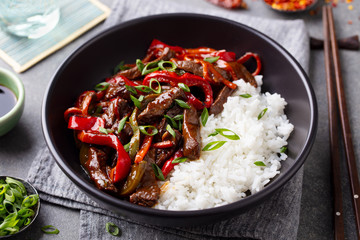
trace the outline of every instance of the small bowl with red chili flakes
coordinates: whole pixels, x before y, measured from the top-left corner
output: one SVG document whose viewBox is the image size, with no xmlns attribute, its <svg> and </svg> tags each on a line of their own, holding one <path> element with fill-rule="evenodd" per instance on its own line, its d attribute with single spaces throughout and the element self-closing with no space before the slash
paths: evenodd
<svg viewBox="0 0 360 240">
<path fill-rule="evenodd" d="M 313 9 L 313 7 L 317 4 L 318 0 L 264 0 L 264 2 L 274 10 L 281 12 L 289 13 L 293 13 L 304 12 Z"/>
</svg>

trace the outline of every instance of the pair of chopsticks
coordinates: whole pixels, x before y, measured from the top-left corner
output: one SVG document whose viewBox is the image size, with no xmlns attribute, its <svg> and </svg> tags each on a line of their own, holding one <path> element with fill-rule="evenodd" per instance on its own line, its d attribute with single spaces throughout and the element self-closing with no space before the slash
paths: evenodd
<svg viewBox="0 0 360 240">
<path fill-rule="evenodd" d="M 358 239 L 360 239 L 360 188 L 353 145 L 351 136 L 351 132 L 347 109 L 339 59 L 338 48 L 335 31 L 333 15 L 331 6 L 323 6 L 323 13 L 324 46 L 325 58 L 325 64 L 328 102 L 329 116 L 329 123 L 330 143 L 333 178 L 334 204 L 334 215 L 335 239 L 344 239 L 344 224 L 342 202 L 341 180 L 340 165 L 340 156 L 339 152 L 340 148 L 338 132 L 338 116 L 340 120 L 343 140 L 352 196 L 352 200 L 357 230 Z"/>
</svg>

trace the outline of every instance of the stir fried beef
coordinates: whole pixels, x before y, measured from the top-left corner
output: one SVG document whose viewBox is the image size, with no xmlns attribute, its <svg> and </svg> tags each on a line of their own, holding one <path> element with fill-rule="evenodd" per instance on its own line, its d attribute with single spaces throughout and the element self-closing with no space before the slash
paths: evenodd
<svg viewBox="0 0 360 240">
<path fill-rule="evenodd" d="M 201 143 L 200 130 L 200 124 L 196 109 L 191 104 L 190 109 L 185 109 L 184 111 L 183 134 L 183 150 L 184 156 L 185 156 L 191 159 L 198 159 L 200 156 Z"/>
<path fill-rule="evenodd" d="M 254 78 L 241 63 L 245 63 L 249 57 L 258 55 L 245 55 L 237 60 L 235 52 L 230 52 L 208 48 L 185 49 L 177 46 L 171 46 L 154 39 L 141 63 L 122 65 L 128 69 L 120 71 L 97 86 L 95 91 L 91 90 L 83 92 L 72 107 L 65 111 L 64 117 L 68 124 L 68 128 L 74 130 L 75 143 L 80 150 L 80 162 L 97 188 L 132 203 L 147 207 L 151 207 L 156 204 L 160 196 L 158 181 L 166 179 L 168 175 L 179 162 L 173 160 L 197 160 L 200 156 L 201 150 L 200 121 L 199 117 L 206 107 L 210 114 L 219 114 L 223 109 L 224 104 L 237 87 L 232 81 L 240 78 L 256 87 L 256 82 Z M 151 68 L 143 70 L 141 66 L 145 66 L 152 63 Z M 208 62 L 208 56 L 216 59 Z M 259 66 L 253 74 L 260 72 Z"/>
<path fill-rule="evenodd" d="M 185 94 L 183 90 L 177 87 L 175 87 L 168 91 L 164 93 L 163 93 L 154 100 L 147 105 L 146 109 L 141 112 L 138 117 L 138 120 L 140 124 L 147 124 L 152 123 L 160 118 L 164 116 L 165 111 L 171 106 L 175 98 L 176 99 L 183 99 L 185 98 Z"/>
<path fill-rule="evenodd" d="M 220 113 L 224 109 L 223 104 L 227 102 L 227 98 L 234 92 L 234 89 L 232 89 L 226 86 L 224 86 L 219 93 L 212 106 L 210 107 L 209 114 L 213 114 L 216 115 Z"/>
<path fill-rule="evenodd" d="M 105 191 L 110 192 L 116 193 L 117 189 L 109 178 L 107 174 L 107 167 L 106 162 L 108 157 L 106 153 L 103 151 L 94 147 L 90 147 L 89 150 L 88 155 L 88 159 L 83 166 L 86 168 L 90 177 L 94 182 L 97 187 L 98 188 Z"/>
<path fill-rule="evenodd" d="M 130 197 L 130 202 L 143 206 L 148 207 L 152 207 L 156 202 L 159 198 L 160 194 L 160 189 L 157 184 L 157 180 L 151 165 L 155 162 L 155 150 L 156 149 L 152 148 L 145 157 L 144 161 L 148 162 L 147 163 L 144 175 L 143 176 L 139 186 L 137 190 Z"/>
</svg>

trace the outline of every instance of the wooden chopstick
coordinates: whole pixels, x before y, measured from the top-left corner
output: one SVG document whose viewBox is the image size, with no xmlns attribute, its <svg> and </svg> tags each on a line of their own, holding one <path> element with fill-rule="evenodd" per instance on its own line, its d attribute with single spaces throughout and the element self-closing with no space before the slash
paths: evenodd
<svg viewBox="0 0 360 240">
<path fill-rule="evenodd" d="M 339 58 L 338 48 L 336 38 L 334 22 L 332 10 L 331 6 L 325 6 L 322 11 L 327 13 L 326 14 L 325 18 L 327 18 L 329 33 L 330 38 L 332 58 L 333 62 L 334 73 L 336 85 L 337 99 L 343 139 L 347 164 L 348 171 L 351 188 L 352 196 L 352 200 L 355 218 L 358 239 L 360 239 L 360 188 L 358 175 L 355 156 L 353 146 L 350 126 L 347 109 L 346 100 L 341 72 L 341 68 Z"/>
<path fill-rule="evenodd" d="M 331 51 L 329 29 L 327 9 L 326 7 L 323 7 L 323 20 L 324 42 L 324 54 L 325 60 L 326 80 L 327 88 L 328 110 L 329 127 L 330 149 L 332 168 L 333 198 L 334 196 L 333 208 L 334 230 L 334 240 L 342 240 L 345 238 L 344 227 L 343 209 L 342 196 L 341 183 L 340 160 L 340 148 L 338 132 L 338 124 L 336 94 L 334 87 L 333 81 L 333 77 L 331 59 Z"/>
</svg>

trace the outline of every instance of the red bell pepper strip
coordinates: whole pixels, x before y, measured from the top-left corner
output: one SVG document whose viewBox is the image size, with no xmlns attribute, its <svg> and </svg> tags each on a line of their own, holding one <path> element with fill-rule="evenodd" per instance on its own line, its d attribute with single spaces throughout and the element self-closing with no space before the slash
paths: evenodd
<svg viewBox="0 0 360 240">
<path fill-rule="evenodd" d="M 236 61 L 241 64 L 242 64 L 246 62 L 252 57 L 256 60 L 257 67 L 255 71 L 251 74 L 254 76 L 258 75 L 260 72 L 262 67 L 260 58 L 258 54 L 250 52 L 247 52 L 241 57 Z"/>
<path fill-rule="evenodd" d="M 181 54 L 185 51 L 184 50 L 182 47 L 176 46 L 171 46 L 162 42 L 157 39 L 153 39 L 152 43 L 151 43 L 149 48 L 148 49 L 148 53 L 149 53 L 157 49 L 163 49 L 167 47 L 168 47 L 174 51 L 179 54 Z"/>
<path fill-rule="evenodd" d="M 213 102 L 213 92 L 210 83 L 204 79 L 198 76 L 188 73 L 183 74 L 182 76 L 178 76 L 175 72 L 170 72 L 165 70 L 163 71 L 156 71 L 147 75 L 146 76 L 143 81 L 143 85 L 148 86 L 152 78 L 154 78 L 160 82 L 167 83 L 173 87 L 178 86 L 178 83 L 183 83 L 190 87 L 195 86 L 201 87 L 203 91 L 205 96 L 205 100 L 203 104 L 198 100 L 190 93 L 186 94 L 191 102 L 190 103 L 196 102 L 193 106 L 201 107 L 196 109 L 201 109 L 204 107 L 209 108 Z M 199 101 L 202 104 L 199 106 Z"/>
<path fill-rule="evenodd" d="M 64 117 L 66 121 L 67 121 L 70 115 L 84 115 L 84 116 L 88 115 L 88 110 L 92 100 L 94 96 L 96 96 L 94 91 L 86 91 L 80 95 L 75 104 L 75 107 L 70 108 L 65 111 L 64 113 Z"/>
<path fill-rule="evenodd" d="M 115 167 L 111 169 L 110 174 L 110 178 L 114 184 L 126 178 L 130 170 L 131 164 L 131 160 L 127 152 L 125 151 L 123 146 L 117 137 L 113 133 L 107 134 L 103 134 L 93 133 L 82 131 L 77 136 L 79 140 L 86 143 L 99 145 L 103 145 L 111 147 L 115 149 L 117 153 L 117 162 Z"/>
<path fill-rule="evenodd" d="M 138 163 L 142 161 L 149 150 L 152 143 L 153 137 L 154 136 L 146 135 L 143 141 L 142 145 L 140 149 L 137 153 L 135 157 L 134 163 Z"/>
<path fill-rule="evenodd" d="M 221 51 L 216 51 L 212 53 L 211 54 L 211 55 L 217 57 L 215 56 L 219 56 L 219 59 L 223 60 L 227 62 L 232 62 L 236 60 L 236 54 L 234 52 L 230 52 L 223 50 L 219 50 Z"/>
<path fill-rule="evenodd" d="M 174 142 L 170 140 L 165 140 L 167 141 L 158 142 L 154 144 L 153 143 L 153 147 L 162 149 L 166 148 L 169 148 L 174 146 Z"/>
<path fill-rule="evenodd" d="M 68 127 L 69 129 L 80 130 L 87 130 L 98 131 L 99 129 L 99 127 L 104 127 L 105 125 L 105 123 L 103 119 L 98 117 L 86 116 L 72 116 L 69 118 Z"/>
<path fill-rule="evenodd" d="M 168 174 L 172 171 L 175 165 L 180 164 L 178 163 L 172 163 L 173 160 L 180 157 L 183 157 L 183 149 L 180 148 L 179 150 L 175 152 L 173 156 L 165 162 L 161 169 L 164 176 L 164 178 L 166 178 Z"/>
</svg>

